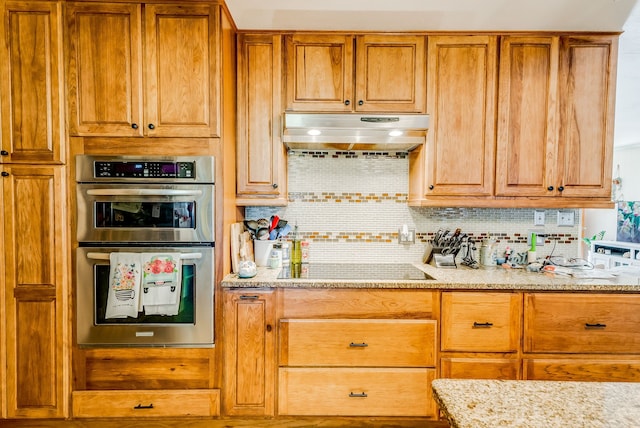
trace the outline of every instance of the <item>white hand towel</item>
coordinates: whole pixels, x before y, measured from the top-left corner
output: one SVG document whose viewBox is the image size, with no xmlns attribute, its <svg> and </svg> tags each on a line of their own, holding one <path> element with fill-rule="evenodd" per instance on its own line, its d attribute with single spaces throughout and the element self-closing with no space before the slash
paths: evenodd
<svg viewBox="0 0 640 428">
<path fill-rule="evenodd" d="M 181 277 L 182 279 L 180 253 L 142 253 L 143 273 L 142 286 L 142 303 L 144 307 L 145 314 L 150 315 L 154 314 L 159 315 L 177 315 L 179 311 L 181 291 Z"/>
<path fill-rule="evenodd" d="M 139 253 L 133 253 L 115 252 L 110 254 L 110 263 L 109 286 L 105 318 L 116 318 L 137 317 L 140 296 L 141 266 L 141 262 Z"/>
</svg>

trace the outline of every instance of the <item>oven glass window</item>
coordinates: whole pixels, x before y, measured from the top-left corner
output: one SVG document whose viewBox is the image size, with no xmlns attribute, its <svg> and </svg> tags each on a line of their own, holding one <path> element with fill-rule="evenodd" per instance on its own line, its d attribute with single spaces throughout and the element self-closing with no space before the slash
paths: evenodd
<svg viewBox="0 0 640 428">
<path fill-rule="evenodd" d="M 95 284 L 95 325 L 122 324 L 195 324 L 195 264 L 182 263 L 182 273 L 181 294 L 179 310 L 177 315 L 170 316 L 166 315 L 147 315 L 143 312 L 139 312 L 137 318 L 105 318 L 109 285 L 109 277 L 110 269 L 109 265 L 98 264 L 94 266 Z"/>
<path fill-rule="evenodd" d="M 95 202 L 95 228 L 173 228 L 194 229 L 196 224 L 195 219 L 195 202 Z"/>
</svg>

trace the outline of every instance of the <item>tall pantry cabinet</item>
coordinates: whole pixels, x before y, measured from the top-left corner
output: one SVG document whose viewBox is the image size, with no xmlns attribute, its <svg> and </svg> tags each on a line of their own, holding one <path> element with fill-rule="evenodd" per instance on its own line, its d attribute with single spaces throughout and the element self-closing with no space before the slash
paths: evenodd
<svg viewBox="0 0 640 428">
<path fill-rule="evenodd" d="M 68 234 L 64 129 L 62 29 L 62 2 L 48 1 L 6 1 L 2 8 L 0 56 L 1 146 L 0 162 L 2 210 L 0 214 L 3 244 L 0 250 L 0 314 L 0 366 L 1 414 L 3 418 L 59 418 L 68 416 L 69 357 L 67 347 L 69 340 L 68 326 Z"/>
</svg>

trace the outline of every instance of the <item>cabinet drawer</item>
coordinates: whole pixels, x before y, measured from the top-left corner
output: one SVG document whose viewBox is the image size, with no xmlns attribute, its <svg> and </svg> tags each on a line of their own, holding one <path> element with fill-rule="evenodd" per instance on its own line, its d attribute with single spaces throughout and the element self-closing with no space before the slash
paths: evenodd
<svg viewBox="0 0 640 428">
<path fill-rule="evenodd" d="M 491 352 L 513 352 L 517 350 L 519 341 L 521 305 L 521 296 L 516 293 L 463 292 L 442 292 L 442 351 Z"/>
<path fill-rule="evenodd" d="M 420 368 L 405 369 L 325 368 L 281 368 L 279 372 L 279 415 L 331 415 L 354 416 L 434 416 L 435 408 L 431 392 L 431 384 L 436 370 Z"/>
<path fill-rule="evenodd" d="M 561 359 L 525 359 L 523 363 L 524 369 L 524 379 L 529 380 L 579 381 L 618 382 L 627 381 L 636 382 L 640 382 L 640 360 L 632 360 L 592 359 L 583 358 L 579 359 Z"/>
<path fill-rule="evenodd" d="M 118 391 L 74 391 L 72 395 L 73 403 L 73 417 L 82 418 L 107 417 L 153 417 L 176 416 L 220 416 L 220 397 L 219 390 L 211 390 L 152 390 Z"/>
<path fill-rule="evenodd" d="M 525 295 L 524 340 L 524 352 L 530 352 L 636 354 L 640 352 L 640 295 L 570 294 L 557 294 L 529 293 Z"/>
<path fill-rule="evenodd" d="M 435 366 L 436 328 L 438 322 L 431 320 L 388 320 L 368 319 L 364 320 L 348 319 L 329 320 L 325 319 L 286 319 L 280 321 L 280 364 L 290 366 L 375 366 L 398 367 L 407 366 L 420 367 Z"/>
<path fill-rule="evenodd" d="M 391 290 L 365 288 L 361 289 L 285 289 L 281 295 L 282 301 L 283 318 L 395 318 L 434 319 L 438 309 L 437 292 L 428 290 L 395 289 Z"/>
<path fill-rule="evenodd" d="M 516 380 L 520 378 L 520 362 L 518 359 L 498 358 L 471 358 L 441 357 L 441 378 L 468 379 L 501 379 Z"/>
</svg>

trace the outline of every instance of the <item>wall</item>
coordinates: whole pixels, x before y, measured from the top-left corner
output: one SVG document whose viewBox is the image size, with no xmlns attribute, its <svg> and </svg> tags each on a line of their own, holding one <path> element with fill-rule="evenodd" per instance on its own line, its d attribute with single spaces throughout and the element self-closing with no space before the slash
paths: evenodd
<svg viewBox="0 0 640 428">
<path fill-rule="evenodd" d="M 621 200 L 632 201 L 640 201 L 640 170 L 637 165 L 640 165 L 640 143 L 620 146 L 614 148 L 613 165 L 613 177 L 615 178 L 619 175 L 621 182 L 620 191 L 618 197 Z M 617 219 L 617 210 L 615 209 L 588 209 L 584 210 L 584 236 L 589 237 L 602 230 L 606 230 L 604 240 L 616 241 Z"/>
<path fill-rule="evenodd" d="M 297 223 L 301 236 L 310 241 L 311 262 L 360 262 L 364 263 L 415 262 L 422 259 L 426 243 L 438 229 L 460 229 L 478 241 L 489 235 L 498 240 L 497 248 L 502 253 L 507 246 L 516 251 L 527 251 L 527 232 L 533 229 L 533 209 L 416 208 L 407 206 L 408 188 L 408 158 L 406 153 L 355 153 L 295 151 L 288 155 L 289 187 L 289 205 L 285 207 L 247 207 L 245 214 L 246 219 L 270 218 L 274 213 L 293 225 Z M 576 225 L 572 227 L 556 227 L 557 210 L 545 210 L 546 218 L 545 232 L 552 238 L 542 247 L 538 247 L 538 256 L 551 254 L 573 257 L 578 256 L 580 221 L 579 211 L 575 210 Z M 415 245 L 400 245 L 397 241 L 398 229 L 404 224 L 416 230 L 417 239 Z"/>
</svg>

